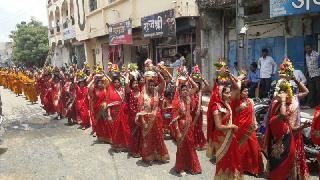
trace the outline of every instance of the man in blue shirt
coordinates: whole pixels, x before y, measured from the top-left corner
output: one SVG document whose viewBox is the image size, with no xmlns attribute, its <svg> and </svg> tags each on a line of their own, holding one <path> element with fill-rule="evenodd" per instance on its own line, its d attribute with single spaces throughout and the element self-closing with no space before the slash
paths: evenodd
<svg viewBox="0 0 320 180">
<path fill-rule="evenodd" d="M 176 54 L 175 56 L 176 60 L 174 63 L 170 64 L 170 67 L 174 68 L 173 69 L 173 79 L 172 79 L 175 83 L 175 81 L 177 77 L 177 72 L 178 68 L 182 65 L 181 61 L 180 57 L 181 59 L 181 55 L 180 54 Z"/>
<path fill-rule="evenodd" d="M 257 68 L 257 63 L 255 62 L 253 62 L 250 67 L 250 70 L 248 74 L 249 93 L 249 97 L 252 98 L 256 97 L 255 96 L 255 92 L 258 87 L 260 80 L 260 73 L 258 69 Z"/>
</svg>

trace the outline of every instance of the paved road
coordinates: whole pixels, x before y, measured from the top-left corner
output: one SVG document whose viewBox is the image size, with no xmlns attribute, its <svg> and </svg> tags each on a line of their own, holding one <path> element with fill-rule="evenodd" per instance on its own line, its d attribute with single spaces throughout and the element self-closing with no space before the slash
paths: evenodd
<svg viewBox="0 0 320 180">
<path fill-rule="evenodd" d="M 3 103 L 3 110 L 5 117 L 5 127 L 7 131 L 3 138 L 4 142 L 0 147 L 0 179 L 3 180 L 37 179 L 41 180 L 45 179 L 54 180 L 60 179 L 73 180 L 91 179 L 100 180 L 117 180 L 136 179 L 157 180 L 166 179 L 213 179 L 215 166 L 205 157 L 205 152 L 198 152 L 201 163 L 203 169 L 203 173 L 195 176 L 191 175 L 181 178 L 178 177 L 173 168 L 174 167 L 176 147 L 171 141 L 166 141 L 170 153 L 171 159 L 170 163 L 147 167 L 138 159 L 128 158 L 126 153 L 113 153 L 109 151 L 111 145 L 103 144 L 97 144 L 94 138 L 89 135 L 90 130 L 82 131 L 75 126 L 71 127 L 65 125 L 65 120 L 56 121 L 53 117 L 45 117 L 41 115 L 45 112 L 41 108 L 39 104 L 31 105 L 22 97 L 17 97 L 12 93 L 0 87 Z M 254 178 L 246 176 L 245 180 Z"/>
</svg>

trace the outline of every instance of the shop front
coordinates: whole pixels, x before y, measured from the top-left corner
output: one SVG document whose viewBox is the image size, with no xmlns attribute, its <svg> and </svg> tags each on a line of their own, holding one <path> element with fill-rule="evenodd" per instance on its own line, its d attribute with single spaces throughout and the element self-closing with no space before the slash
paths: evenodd
<svg viewBox="0 0 320 180">
<path fill-rule="evenodd" d="M 154 63 L 157 63 L 161 61 L 165 61 L 166 66 L 175 61 L 175 55 L 179 54 L 185 57 L 186 61 L 184 65 L 185 65 L 190 69 L 195 63 L 195 56 L 193 55 L 196 47 L 196 23 L 197 19 L 189 17 L 190 18 L 175 18 L 175 14 L 174 10 L 168 10 L 163 12 L 142 18 L 141 20 L 143 37 L 147 38 L 151 38 L 151 50 L 153 55 Z"/>
</svg>

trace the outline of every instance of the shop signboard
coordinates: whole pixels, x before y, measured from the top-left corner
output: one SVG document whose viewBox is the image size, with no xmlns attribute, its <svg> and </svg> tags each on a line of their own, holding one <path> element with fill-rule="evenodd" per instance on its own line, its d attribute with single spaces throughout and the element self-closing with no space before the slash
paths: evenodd
<svg viewBox="0 0 320 180">
<path fill-rule="evenodd" d="M 175 36 L 176 30 L 176 24 L 174 10 L 170 10 L 149 16 L 144 17 L 141 19 L 141 23 L 143 30 L 142 29 L 143 35 L 144 37 L 165 36 Z"/>
<path fill-rule="evenodd" d="M 270 0 L 270 16 L 271 18 L 281 16 L 285 16 L 301 14 L 312 13 L 316 12 L 320 12 L 320 0 Z"/>
<path fill-rule="evenodd" d="M 129 19 L 128 21 L 126 21 L 110 25 L 109 28 L 109 39 L 110 45 L 114 45 L 129 44 L 133 44 L 132 33 L 132 23 Z"/>
<path fill-rule="evenodd" d="M 64 28 L 63 31 L 63 39 L 66 40 L 72 39 L 76 37 L 76 33 L 74 27 L 75 26 L 71 26 L 67 28 Z"/>
</svg>

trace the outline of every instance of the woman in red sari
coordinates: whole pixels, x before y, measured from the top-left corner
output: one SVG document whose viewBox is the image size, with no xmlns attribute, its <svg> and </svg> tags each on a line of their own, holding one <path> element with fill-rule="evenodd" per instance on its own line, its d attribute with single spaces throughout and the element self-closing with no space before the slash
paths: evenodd
<svg viewBox="0 0 320 180">
<path fill-rule="evenodd" d="M 316 112 L 315 110 L 314 117 L 312 122 L 311 133 L 311 139 L 314 145 L 320 146 L 320 105 L 316 107 Z M 317 157 L 318 164 L 319 170 L 318 169 L 319 176 L 320 178 L 320 154 L 318 154 Z"/>
<path fill-rule="evenodd" d="M 93 114 L 96 116 L 92 118 L 94 118 L 96 122 L 95 126 L 95 130 L 98 141 L 112 144 L 113 128 L 113 124 L 112 122 L 107 120 L 107 88 L 108 80 L 104 77 L 101 75 L 96 75 L 93 80 L 93 84 L 89 86 L 90 88 L 90 92 L 92 100 L 93 110 Z"/>
<path fill-rule="evenodd" d="M 191 96 L 192 104 L 192 109 L 191 113 L 193 121 L 192 124 L 194 128 L 194 139 L 195 145 L 197 150 L 205 150 L 206 148 L 207 141 L 203 131 L 203 119 L 202 100 L 202 94 L 203 90 L 207 87 L 209 87 L 209 85 L 206 80 L 202 77 L 200 70 L 200 69 L 197 64 L 194 68 L 193 66 L 192 75 L 193 80 L 198 84 L 199 90 Z M 204 83 L 205 87 L 202 86 L 202 83 Z"/>
<path fill-rule="evenodd" d="M 79 120 L 78 118 L 78 123 L 81 124 L 82 130 L 84 130 L 90 127 L 90 119 L 88 105 L 88 87 L 86 83 L 86 78 L 83 72 L 80 71 L 78 75 L 78 82 L 76 86 L 76 109 L 77 113 L 80 118 Z"/>
<path fill-rule="evenodd" d="M 256 134 L 257 124 L 254 113 L 254 108 L 253 110 L 254 103 L 252 99 L 248 98 L 248 88 L 242 85 L 240 93 L 240 101 L 235 103 L 236 106 L 234 111 L 235 123 L 239 128 L 236 136 L 240 147 L 239 154 L 241 154 L 240 160 L 243 171 L 251 174 L 257 176 L 262 173 L 264 168 L 262 156 L 260 146 Z"/>
<path fill-rule="evenodd" d="M 164 142 L 162 123 L 163 121 L 161 117 L 160 100 L 160 95 L 164 89 L 164 80 L 159 72 L 157 76 L 160 76 L 160 84 L 156 87 L 155 77 L 157 77 L 155 72 L 151 71 L 148 71 L 145 73 L 146 83 L 143 89 L 139 98 L 139 112 L 136 117 L 136 121 L 142 130 L 143 141 L 142 143 L 141 152 L 142 160 L 146 163 L 151 165 L 153 161 L 157 161 L 165 163 L 169 160 L 169 156 L 167 148 Z"/>
<path fill-rule="evenodd" d="M 112 148 L 117 151 L 127 151 L 128 149 L 129 142 L 130 130 L 128 123 L 128 113 L 127 106 L 125 98 L 125 90 L 122 86 L 120 82 L 120 74 L 118 73 L 113 72 L 112 75 L 112 82 L 109 86 L 107 92 L 107 103 L 108 119 L 109 121 L 113 121 L 113 136 L 112 141 L 113 143 Z"/>
<path fill-rule="evenodd" d="M 226 85 L 220 85 L 216 84 L 214 88 L 208 108 L 208 123 L 211 122 L 208 126 L 209 131 L 208 136 L 209 142 L 207 146 L 207 155 L 210 157 L 215 156 L 216 160 L 216 169 L 215 180 L 224 180 L 243 179 L 242 169 L 241 168 L 239 154 L 239 145 L 235 135 L 238 129 L 238 128 L 234 123 L 232 117 L 232 110 L 230 104 L 231 99 L 235 99 L 235 93 L 232 97 L 230 86 Z M 233 85 L 233 92 L 238 92 L 240 89 L 240 84 L 241 82 L 230 74 L 229 75 Z"/>
<path fill-rule="evenodd" d="M 75 85 L 73 81 L 74 77 L 70 74 L 66 74 L 65 77 L 66 81 L 62 89 L 62 96 L 61 96 L 63 104 L 63 108 L 64 108 L 63 112 L 63 116 L 67 118 L 68 118 L 68 125 L 73 125 L 76 121 L 77 115 L 76 117 L 75 100 L 76 92 Z"/>
<path fill-rule="evenodd" d="M 45 116 L 46 115 L 51 115 L 55 113 L 55 110 L 53 102 L 53 92 L 51 82 L 52 84 L 52 74 L 49 74 L 45 76 L 45 81 L 42 87 L 43 99 L 43 105 L 46 112 Z"/>
<path fill-rule="evenodd" d="M 177 137 L 177 144 L 176 161 L 175 166 L 177 173 L 179 173 L 183 176 L 186 170 L 192 174 L 198 174 L 202 172 L 200 164 L 197 154 L 195 147 L 196 148 L 194 140 L 194 134 L 193 136 L 194 130 L 193 123 L 191 113 L 191 95 L 198 91 L 198 87 L 196 83 L 190 78 L 188 78 L 193 88 L 190 91 L 187 89 L 191 88 L 184 83 L 176 87 L 179 87 L 175 93 L 175 97 L 173 101 L 173 122 L 175 126 Z M 177 81 L 181 80 L 180 76 Z"/>
<path fill-rule="evenodd" d="M 300 149 L 302 139 L 298 138 L 302 129 L 308 126 L 308 124 L 299 125 L 295 124 L 299 115 L 297 97 L 301 97 L 302 97 L 309 93 L 307 89 L 301 85 L 301 83 L 295 80 L 299 88 L 300 92 L 296 98 L 293 94 L 290 84 L 286 79 L 280 79 L 277 85 L 275 95 L 271 105 L 271 110 L 269 113 L 269 118 L 267 124 L 267 128 L 264 147 L 268 158 L 269 166 L 269 179 L 278 179 L 280 180 L 289 178 L 298 179 L 308 179 L 308 170 L 306 165 L 304 151 Z"/>
<path fill-rule="evenodd" d="M 62 88 L 61 79 L 59 75 L 60 74 L 54 74 L 54 77 L 53 77 L 51 86 L 52 90 L 52 94 L 53 106 L 56 113 L 58 114 L 57 118 L 59 121 L 62 115 L 61 102 L 62 99 L 61 98 Z"/>
<path fill-rule="evenodd" d="M 140 156 L 140 152 L 142 139 L 141 128 L 136 124 L 135 119 L 136 115 L 138 112 L 138 100 L 140 95 L 139 80 L 139 79 L 135 77 L 131 77 L 130 81 L 129 78 L 129 73 L 126 78 L 126 91 L 128 99 L 128 113 L 129 117 L 128 120 L 131 133 L 130 135 L 129 144 L 129 148 L 130 154 L 132 157 L 139 158 Z"/>
</svg>

